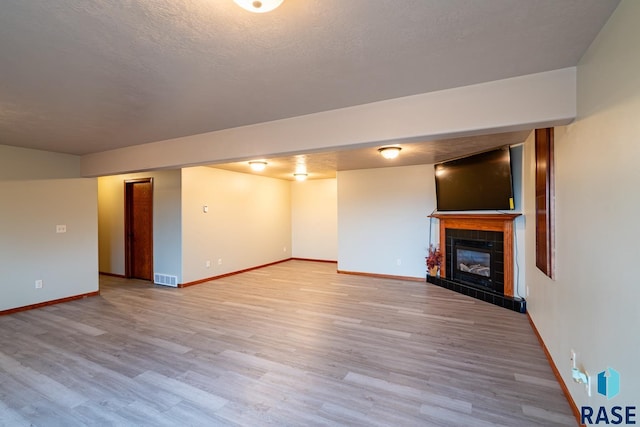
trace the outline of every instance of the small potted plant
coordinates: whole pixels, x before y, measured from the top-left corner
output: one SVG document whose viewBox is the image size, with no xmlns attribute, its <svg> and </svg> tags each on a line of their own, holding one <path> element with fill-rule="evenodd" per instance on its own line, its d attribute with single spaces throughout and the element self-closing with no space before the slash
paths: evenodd
<svg viewBox="0 0 640 427">
<path fill-rule="evenodd" d="M 440 267 L 442 260 L 442 254 L 440 250 L 439 246 L 435 246 L 431 243 L 428 250 L 428 255 L 426 258 L 426 263 L 429 275 L 435 276 L 439 273 Z"/>
</svg>

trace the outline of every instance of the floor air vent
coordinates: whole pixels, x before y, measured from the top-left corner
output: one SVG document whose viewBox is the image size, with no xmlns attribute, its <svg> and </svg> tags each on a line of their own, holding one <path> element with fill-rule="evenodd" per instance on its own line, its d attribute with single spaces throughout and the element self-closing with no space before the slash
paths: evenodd
<svg viewBox="0 0 640 427">
<path fill-rule="evenodd" d="M 174 287 L 177 287 L 177 276 L 173 276 L 164 274 L 155 273 L 154 276 L 154 283 L 156 284 Z"/>
</svg>

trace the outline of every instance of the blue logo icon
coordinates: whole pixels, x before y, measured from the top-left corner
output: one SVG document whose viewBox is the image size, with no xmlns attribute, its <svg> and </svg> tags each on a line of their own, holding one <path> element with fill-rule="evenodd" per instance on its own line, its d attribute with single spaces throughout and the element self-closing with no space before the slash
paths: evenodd
<svg viewBox="0 0 640 427">
<path fill-rule="evenodd" d="M 608 367 L 605 371 L 603 371 L 598 374 L 597 389 L 598 393 L 610 399 L 614 397 L 619 393 L 620 389 L 620 375 L 617 371 L 612 368 Z"/>
</svg>

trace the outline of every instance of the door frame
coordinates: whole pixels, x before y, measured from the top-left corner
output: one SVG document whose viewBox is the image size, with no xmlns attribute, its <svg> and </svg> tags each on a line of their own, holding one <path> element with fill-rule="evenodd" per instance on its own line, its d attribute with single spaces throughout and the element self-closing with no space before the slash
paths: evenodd
<svg viewBox="0 0 640 427">
<path fill-rule="evenodd" d="M 151 184 L 151 191 L 152 195 L 151 200 L 151 217 L 153 218 L 153 197 L 154 191 L 153 178 L 149 177 L 150 178 L 143 178 L 124 180 L 124 204 L 125 210 L 124 214 L 125 220 L 125 234 L 124 238 L 125 248 L 125 278 L 132 278 L 133 257 L 132 244 L 133 246 L 132 232 L 133 202 L 133 185 L 141 183 L 147 183 Z M 153 238 L 154 234 L 153 227 L 153 220 L 149 224 L 151 231 L 150 235 L 151 241 L 151 259 L 153 260 Z M 151 279 L 153 282 L 153 261 L 152 263 L 152 275 Z"/>
</svg>

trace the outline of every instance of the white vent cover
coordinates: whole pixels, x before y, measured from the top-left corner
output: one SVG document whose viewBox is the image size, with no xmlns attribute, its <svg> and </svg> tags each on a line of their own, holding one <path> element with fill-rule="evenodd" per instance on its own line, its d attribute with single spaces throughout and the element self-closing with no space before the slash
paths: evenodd
<svg viewBox="0 0 640 427">
<path fill-rule="evenodd" d="M 174 287 L 177 287 L 177 276 L 174 276 L 165 274 L 155 273 L 154 276 L 154 283 L 156 284 Z"/>
</svg>

